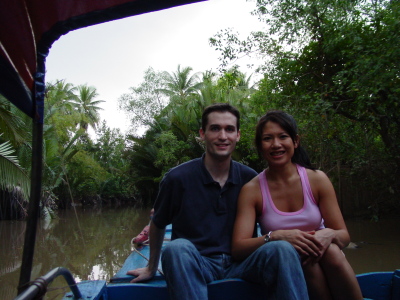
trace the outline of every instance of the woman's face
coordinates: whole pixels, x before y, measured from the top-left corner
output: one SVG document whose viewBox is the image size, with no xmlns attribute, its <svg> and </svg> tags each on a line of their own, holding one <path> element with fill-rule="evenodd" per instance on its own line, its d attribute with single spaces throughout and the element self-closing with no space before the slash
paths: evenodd
<svg viewBox="0 0 400 300">
<path fill-rule="evenodd" d="M 261 142 L 263 158 L 267 161 L 270 166 L 275 165 L 282 165 L 290 162 L 294 154 L 294 149 L 298 147 L 298 138 L 294 142 L 288 133 L 278 124 L 269 120 L 264 126 L 262 133 Z"/>
</svg>

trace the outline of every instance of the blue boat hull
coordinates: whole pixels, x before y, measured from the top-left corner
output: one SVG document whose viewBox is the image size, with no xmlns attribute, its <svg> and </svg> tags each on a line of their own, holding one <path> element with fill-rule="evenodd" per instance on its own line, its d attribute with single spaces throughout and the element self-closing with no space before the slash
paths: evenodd
<svg viewBox="0 0 400 300">
<path fill-rule="evenodd" d="M 156 278 L 150 282 L 133 284 L 131 283 L 107 283 L 104 281 L 85 281 L 78 284 L 78 287 L 83 295 L 83 299 L 102 300 L 124 300 L 128 299 L 153 300 L 170 300 L 167 290 L 165 280 L 160 278 Z M 400 269 L 393 272 L 376 272 L 357 275 L 357 278 L 360 284 L 364 299 L 385 300 L 396 300 L 400 299 Z M 266 299 L 267 296 L 261 286 L 238 279 L 228 279 L 213 282 L 209 284 L 209 299 L 219 299 L 239 300 L 248 299 L 257 300 Z M 72 299 L 72 293 L 68 293 L 63 299 Z"/>
<path fill-rule="evenodd" d="M 149 257 L 149 246 L 143 246 L 137 250 L 141 253 L 139 254 L 134 251 L 126 260 L 121 269 L 111 278 L 109 283 L 102 281 L 85 281 L 78 284 L 80 290 L 84 299 L 98 300 L 125 300 L 129 299 L 148 300 L 169 300 L 166 283 L 163 275 L 159 271 L 152 280 L 144 283 L 130 283 L 134 276 L 125 274 L 129 270 L 147 266 L 147 260 L 143 257 Z M 400 269 L 393 272 L 377 272 L 356 275 L 365 299 L 386 300 L 400 300 Z M 255 300 L 267 299 L 267 295 L 264 289 L 259 285 L 247 282 L 240 279 L 228 279 L 211 282 L 209 285 L 209 300 L 218 300 L 222 299 L 237 300 L 250 299 Z M 166 234 L 166 240 L 163 245 L 167 244 L 171 233 L 169 228 Z M 72 293 L 67 293 L 63 299 L 68 300 L 73 299 Z M 161 270 L 161 264 L 158 269 Z"/>
</svg>

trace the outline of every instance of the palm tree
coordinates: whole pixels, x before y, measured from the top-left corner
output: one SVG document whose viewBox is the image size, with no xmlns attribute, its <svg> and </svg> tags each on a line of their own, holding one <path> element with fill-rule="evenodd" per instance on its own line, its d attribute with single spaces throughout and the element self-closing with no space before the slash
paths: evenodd
<svg viewBox="0 0 400 300">
<path fill-rule="evenodd" d="M 178 64 L 177 71 L 171 74 L 165 72 L 165 82 L 166 88 L 158 90 L 170 97 L 170 103 L 180 104 L 185 101 L 188 97 L 192 96 L 197 93 L 197 92 L 202 85 L 197 74 L 190 75 L 193 69 L 190 67 L 186 67 L 181 70 L 181 66 Z"/>
<path fill-rule="evenodd" d="M 14 147 L 19 146 L 25 143 L 29 138 L 29 129 L 27 132 L 25 121 L 24 123 L 22 112 L 20 111 L 7 100 L 2 96 L 0 94 L 0 130 L 3 134 L 2 139 L 3 141 L 8 140 Z"/>
<path fill-rule="evenodd" d="M 46 94 L 45 99 L 46 103 L 45 110 L 46 108 L 45 116 L 50 116 L 56 107 L 59 110 L 61 114 L 72 114 L 76 105 L 76 97 L 75 92 L 77 88 L 70 83 L 66 83 L 65 80 L 59 80 L 54 83 L 46 83 Z"/>
<path fill-rule="evenodd" d="M 21 166 L 17 156 L 12 154 L 18 152 L 25 151 L 29 152 L 30 147 L 28 143 L 31 128 L 25 124 L 23 113 L 19 110 L 2 96 L 0 94 L 0 179 L 0 190 L 11 192 L 19 191 L 19 195 L 22 195 L 25 201 L 29 201 L 30 187 L 30 181 L 25 168 Z M 9 201 L 4 199 L 2 201 Z"/>
<path fill-rule="evenodd" d="M 103 100 L 94 100 L 98 95 L 96 88 L 91 86 L 83 85 L 79 85 L 77 88 L 76 104 L 78 112 L 81 114 L 80 128 L 84 129 L 85 133 L 87 130 L 89 125 L 95 130 L 100 120 L 99 110 L 103 109 L 98 105 L 103 102 L 106 102 Z"/>
<path fill-rule="evenodd" d="M 46 142 L 44 146 L 43 196 L 49 204 L 54 203 L 56 198 L 53 191 L 59 188 L 63 183 L 68 185 L 68 165 L 72 159 L 79 151 L 79 147 L 77 141 L 87 134 L 88 125 L 95 126 L 99 119 L 97 111 L 99 109 L 96 105 L 103 101 L 95 101 L 93 100 L 97 95 L 96 89 L 85 85 L 76 87 L 71 84 L 61 80 L 54 84 L 50 83 L 47 87 L 44 135 Z"/>
<path fill-rule="evenodd" d="M 16 187 L 20 188 L 25 200 L 29 200 L 30 188 L 30 182 L 29 177 L 26 173 L 24 169 L 20 166 L 17 157 L 10 155 L 15 151 L 12 147 L 9 141 L 0 144 L 0 189 L 4 190 L 13 191 Z"/>
</svg>

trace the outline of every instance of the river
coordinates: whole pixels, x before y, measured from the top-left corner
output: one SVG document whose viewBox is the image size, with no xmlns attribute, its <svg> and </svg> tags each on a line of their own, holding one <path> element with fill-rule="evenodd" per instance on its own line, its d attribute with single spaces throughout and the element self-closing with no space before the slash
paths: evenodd
<svg viewBox="0 0 400 300">
<path fill-rule="evenodd" d="M 40 221 L 32 273 L 32 278 L 36 278 L 59 266 L 69 269 L 73 274 L 77 281 L 92 279 L 110 279 L 122 265 L 125 259 L 131 252 L 131 239 L 138 234 L 149 221 L 149 210 L 130 208 L 83 209 L 78 207 L 76 211 L 72 209 L 58 212 L 58 218 L 50 222 Z M 344 249 L 345 254 L 356 273 L 361 273 L 379 271 L 392 271 L 400 267 L 400 220 L 385 220 L 378 222 L 372 222 L 365 220 L 346 220 L 352 240 L 358 247 L 353 249 Z M 0 300 L 12 300 L 16 295 L 16 288 L 19 278 L 24 236 L 25 221 L 0 221 Z M 45 299 L 60 299 L 67 289 L 63 278 L 58 278 L 53 282 Z"/>
</svg>

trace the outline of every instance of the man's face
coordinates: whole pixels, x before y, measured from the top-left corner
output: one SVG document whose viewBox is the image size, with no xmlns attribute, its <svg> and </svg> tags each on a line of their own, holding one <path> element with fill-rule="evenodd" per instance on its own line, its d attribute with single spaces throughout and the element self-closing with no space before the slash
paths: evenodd
<svg viewBox="0 0 400 300">
<path fill-rule="evenodd" d="M 206 148 L 206 153 L 214 158 L 221 159 L 229 157 L 234 150 L 236 145 L 240 138 L 240 131 L 238 131 L 236 126 L 237 122 L 237 118 L 229 112 L 213 112 L 208 115 L 208 122 L 205 131 L 200 128 L 200 135 L 201 139 L 205 142 Z"/>
</svg>

